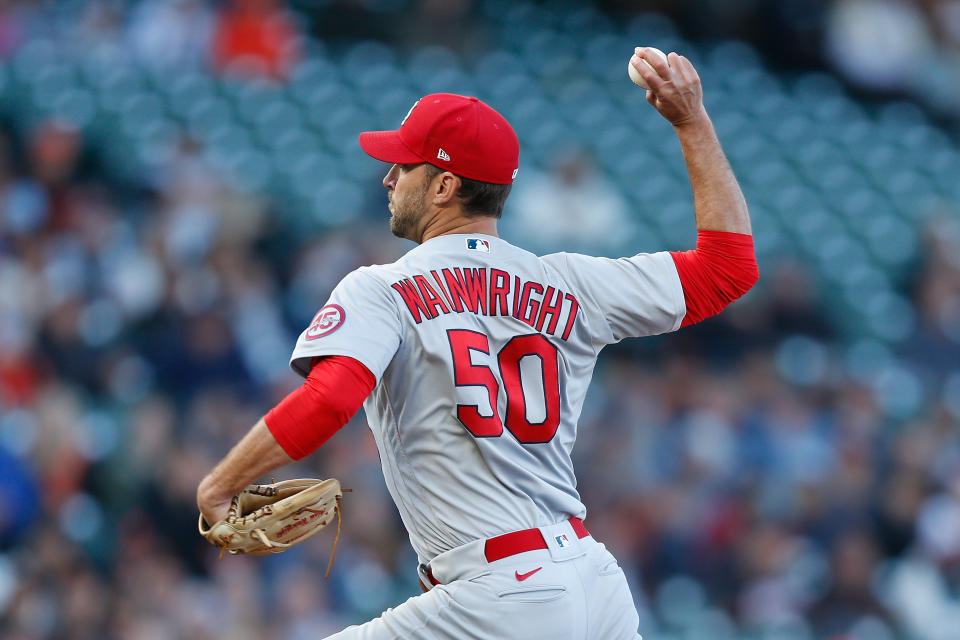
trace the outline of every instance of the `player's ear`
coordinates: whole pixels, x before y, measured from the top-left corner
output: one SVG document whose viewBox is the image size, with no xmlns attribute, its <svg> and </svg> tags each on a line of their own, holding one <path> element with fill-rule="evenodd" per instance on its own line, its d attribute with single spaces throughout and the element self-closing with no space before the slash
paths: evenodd
<svg viewBox="0 0 960 640">
<path fill-rule="evenodd" d="M 449 171 L 445 171 L 437 176 L 434 180 L 432 186 L 432 203 L 441 206 L 449 205 L 454 202 L 461 185 L 461 179 L 457 176 Z"/>
</svg>

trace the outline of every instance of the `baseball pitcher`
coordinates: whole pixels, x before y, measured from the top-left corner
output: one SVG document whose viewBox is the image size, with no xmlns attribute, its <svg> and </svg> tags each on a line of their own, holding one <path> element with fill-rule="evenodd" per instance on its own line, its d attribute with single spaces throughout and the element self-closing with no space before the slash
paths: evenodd
<svg viewBox="0 0 960 640">
<path fill-rule="evenodd" d="M 380 452 L 385 479 L 419 559 L 418 571 L 424 592 L 362 625 L 334 634 L 334 639 L 630 640 L 638 638 L 638 617 L 625 577 L 615 558 L 590 534 L 571 459 L 580 413 L 598 354 L 606 344 L 675 330 L 717 313 L 749 289 L 758 277 L 747 207 L 704 107 L 699 77 L 688 59 L 673 52 L 665 60 L 639 47 L 630 62 L 650 87 L 646 100 L 675 127 L 692 184 L 698 237 L 696 250 L 637 255 L 619 260 L 564 253 L 538 257 L 498 237 L 496 224 L 517 173 L 519 145 L 510 123 L 478 98 L 447 94 L 426 95 L 415 104 L 396 131 L 362 132 L 358 141 L 368 154 L 391 165 L 385 176 L 391 231 L 418 244 L 395 263 L 360 268 L 345 277 L 297 340 L 290 364 L 306 381 L 261 420 L 205 478 L 198 489 L 198 505 L 210 524 L 224 517 L 233 496 L 268 471 L 311 454 L 363 407 Z"/>
</svg>

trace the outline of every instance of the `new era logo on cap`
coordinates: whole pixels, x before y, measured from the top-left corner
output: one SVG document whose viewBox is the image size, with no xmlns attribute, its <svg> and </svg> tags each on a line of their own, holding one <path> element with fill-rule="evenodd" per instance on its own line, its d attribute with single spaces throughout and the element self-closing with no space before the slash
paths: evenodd
<svg viewBox="0 0 960 640">
<path fill-rule="evenodd" d="M 504 117 L 488 105 L 474 97 L 443 93 L 426 95 L 416 102 L 402 122 L 399 130 L 362 132 L 359 138 L 360 144 L 366 153 L 379 160 L 396 164 L 438 163 L 445 169 L 465 178 L 495 184 L 509 184 L 513 182 L 518 165 L 519 145 L 515 132 Z"/>
</svg>

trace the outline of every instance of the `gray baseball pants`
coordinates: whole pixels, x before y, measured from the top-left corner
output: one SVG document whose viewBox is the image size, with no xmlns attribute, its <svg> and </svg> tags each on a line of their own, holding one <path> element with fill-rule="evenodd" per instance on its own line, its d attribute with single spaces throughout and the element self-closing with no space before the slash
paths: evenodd
<svg viewBox="0 0 960 640">
<path fill-rule="evenodd" d="M 386 611 L 378 618 L 330 636 L 330 640 L 642 640 L 637 632 L 639 618 L 623 572 L 612 555 L 590 536 L 578 539 L 569 521 L 539 528 L 549 548 L 523 552 L 488 563 L 484 555 L 484 540 L 475 541 L 441 554 L 430 562 L 429 569 L 439 585 Z"/>
</svg>

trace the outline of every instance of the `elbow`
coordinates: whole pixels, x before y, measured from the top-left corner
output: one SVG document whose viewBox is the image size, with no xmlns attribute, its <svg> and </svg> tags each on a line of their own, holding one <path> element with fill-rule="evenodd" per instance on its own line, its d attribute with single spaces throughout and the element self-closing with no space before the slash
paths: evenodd
<svg viewBox="0 0 960 640">
<path fill-rule="evenodd" d="M 740 298 L 753 288 L 759 280 L 759 268 L 751 237 L 750 245 L 742 247 L 738 255 L 727 255 L 724 260 L 712 266 L 717 270 L 715 276 L 726 279 L 729 283 L 729 293 L 733 294 L 729 302 Z"/>
<path fill-rule="evenodd" d="M 696 251 L 672 253 L 683 290 L 687 312 L 682 327 L 695 323 L 719 313 L 730 304 L 748 292 L 759 281 L 759 269 L 751 237 L 722 232 L 701 232 Z"/>
<path fill-rule="evenodd" d="M 759 268 L 755 257 L 751 251 L 750 256 L 744 256 L 738 259 L 730 259 L 710 265 L 710 279 L 713 289 L 712 294 L 717 302 L 721 302 L 724 307 L 739 299 L 753 288 L 759 280 Z"/>
<path fill-rule="evenodd" d="M 743 274 L 742 291 L 740 292 L 740 296 L 744 295 L 756 285 L 759 280 L 759 269 L 755 254 L 749 264 L 744 266 Z"/>
</svg>

